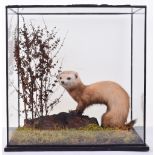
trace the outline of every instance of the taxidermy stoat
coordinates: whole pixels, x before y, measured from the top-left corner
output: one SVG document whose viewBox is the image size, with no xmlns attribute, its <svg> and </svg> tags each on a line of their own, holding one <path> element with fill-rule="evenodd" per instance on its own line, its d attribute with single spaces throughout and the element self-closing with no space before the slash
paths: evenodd
<svg viewBox="0 0 155 155">
<path fill-rule="evenodd" d="M 81 114 L 82 114 L 85 109 L 89 106 L 93 104 L 105 104 L 107 107 L 107 111 L 103 115 L 101 121 L 101 126 L 105 127 L 116 128 L 127 129 L 131 129 L 136 121 L 134 120 L 128 123 L 126 123 L 128 115 L 129 109 L 129 97 L 127 92 L 118 84 L 114 82 L 110 81 L 103 81 L 88 85 L 84 85 L 80 79 L 80 78 L 77 72 L 71 71 L 64 71 L 59 75 L 58 80 L 59 78 L 59 83 L 66 89 L 71 96 L 77 103 L 78 104 L 76 108 L 76 110 L 71 111 L 72 113 Z"/>
</svg>

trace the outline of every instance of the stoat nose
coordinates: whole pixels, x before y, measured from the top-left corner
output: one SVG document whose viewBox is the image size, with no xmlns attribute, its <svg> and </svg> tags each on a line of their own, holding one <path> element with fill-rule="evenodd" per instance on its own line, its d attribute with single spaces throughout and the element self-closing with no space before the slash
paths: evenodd
<svg viewBox="0 0 155 155">
<path fill-rule="evenodd" d="M 61 81 L 61 84 L 64 84 L 64 81 Z"/>
</svg>

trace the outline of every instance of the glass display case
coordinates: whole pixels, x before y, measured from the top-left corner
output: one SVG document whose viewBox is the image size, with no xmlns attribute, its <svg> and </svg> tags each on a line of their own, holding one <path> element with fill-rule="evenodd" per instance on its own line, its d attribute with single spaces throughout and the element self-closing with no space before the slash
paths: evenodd
<svg viewBox="0 0 155 155">
<path fill-rule="evenodd" d="M 6 6 L 6 33 L 7 97 L 7 145 L 4 151 L 41 151 L 64 150 L 109 150 L 132 151 L 148 151 L 149 147 L 146 144 L 146 108 L 147 104 L 146 99 L 146 6 L 116 5 L 76 5 L 56 6 L 52 5 L 32 6 L 27 5 L 19 6 L 14 5 L 10 6 Z"/>
</svg>

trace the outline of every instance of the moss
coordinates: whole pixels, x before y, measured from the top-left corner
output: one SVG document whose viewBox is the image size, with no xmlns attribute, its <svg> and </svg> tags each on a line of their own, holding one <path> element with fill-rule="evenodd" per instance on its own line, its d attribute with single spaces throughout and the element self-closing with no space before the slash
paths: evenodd
<svg viewBox="0 0 155 155">
<path fill-rule="evenodd" d="M 16 131 L 33 131 L 34 129 L 33 128 L 27 128 L 27 127 L 18 127 L 16 130 Z M 35 129 L 36 130 L 36 129 Z"/>
<path fill-rule="evenodd" d="M 79 130 L 83 130 L 88 131 L 86 130 L 96 131 L 103 130 L 103 128 L 102 127 L 95 124 L 90 124 L 84 127 L 79 128 Z"/>
<path fill-rule="evenodd" d="M 86 130 L 97 131 L 105 131 L 106 130 L 107 131 L 116 130 L 114 131 L 119 130 L 121 129 L 117 128 L 112 128 L 106 127 L 102 127 L 96 124 L 90 124 L 84 127 L 79 128 L 79 130 L 84 130 L 88 131 Z"/>
<path fill-rule="evenodd" d="M 75 144 L 84 144 L 96 144 L 94 145 L 101 144 L 131 144 L 142 143 L 141 139 L 140 138 L 134 131 L 120 130 L 114 130 L 106 128 L 107 129 L 91 124 L 93 125 L 88 125 L 87 127 L 79 129 L 74 129 L 54 130 L 43 130 L 27 128 L 18 128 L 12 135 L 10 142 L 10 144 L 17 145 L 41 145 L 58 144 L 62 145 Z"/>
</svg>

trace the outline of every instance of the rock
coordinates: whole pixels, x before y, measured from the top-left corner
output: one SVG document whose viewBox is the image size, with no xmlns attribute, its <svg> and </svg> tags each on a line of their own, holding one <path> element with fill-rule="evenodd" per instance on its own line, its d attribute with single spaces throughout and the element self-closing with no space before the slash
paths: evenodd
<svg viewBox="0 0 155 155">
<path fill-rule="evenodd" d="M 94 124 L 98 125 L 98 123 L 97 119 L 93 117 L 91 118 L 87 116 L 83 115 L 82 116 L 73 114 L 72 113 L 60 112 L 62 113 L 52 115 L 44 116 L 37 118 L 33 119 L 25 119 L 24 122 L 24 127 L 32 128 L 43 129 L 57 129 L 74 128 L 78 129 L 79 128 L 84 127 L 90 124 Z"/>
</svg>

